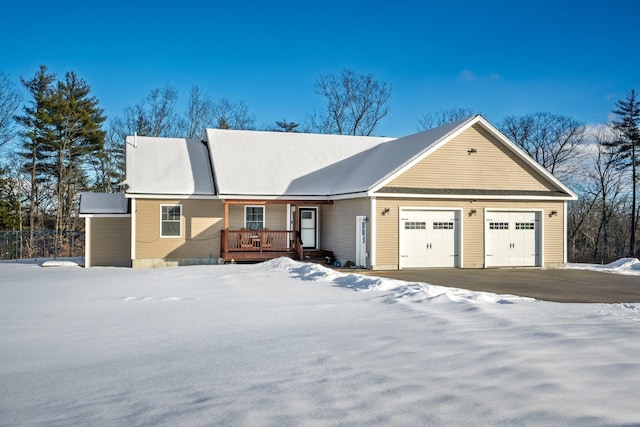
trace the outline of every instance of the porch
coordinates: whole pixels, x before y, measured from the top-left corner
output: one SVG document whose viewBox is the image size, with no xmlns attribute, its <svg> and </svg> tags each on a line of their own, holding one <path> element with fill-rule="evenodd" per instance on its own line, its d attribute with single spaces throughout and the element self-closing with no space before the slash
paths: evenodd
<svg viewBox="0 0 640 427">
<path fill-rule="evenodd" d="M 329 251 L 316 249 L 304 249 L 298 232 L 290 230 L 269 230 L 265 229 L 255 230 L 241 229 L 243 230 L 221 230 L 221 257 L 227 261 L 262 261 L 284 256 L 300 260 L 323 263 L 333 263 L 333 253 Z"/>
<path fill-rule="evenodd" d="M 224 200 L 224 228 L 221 232 L 220 245 L 220 257 L 226 261 L 262 261 L 283 256 L 301 260 L 321 260 L 326 257 L 333 258 L 333 254 L 329 251 L 318 251 L 317 217 L 320 204 L 332 204 L 332 201 L 322 200 L 305 201 L 295 200 L 242 200 Z M 230 222 L 234 229 L 230 229 Z"/>
<path fill-rule="evenodd" d="M 300 259 L 303 259 L 302 247 L 298 232 L 291 230 L 268 230 L 264 229 L 256 230 L 240 229 L 242 230 L 221 230 L 221 241 L 220 256 L 227 261 L 234 260 L 265 260 L 283 256 Z"/>
</svg>

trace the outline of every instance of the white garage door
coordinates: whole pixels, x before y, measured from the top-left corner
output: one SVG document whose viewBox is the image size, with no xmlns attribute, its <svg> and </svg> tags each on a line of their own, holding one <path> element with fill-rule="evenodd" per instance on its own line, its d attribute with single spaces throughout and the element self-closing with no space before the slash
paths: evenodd
<svg viewBox="0 0 640 427">
<path fill-rule="evenodd" d="M 540 266 L 540 227 L 539 212 L 521 212 L 487 211 L 485 232 L 486 240 L 486 249 L 485 266 L 490 267 L 515 266 Z"/>
<path fill-rule="evenodd" d="M 400 234 L 401 238 L 400 253 L 400 268 L 437 267 L 458 267 L 459 249 L 459 216 L 458 211 L 401 210 L 400 221 Z"/>
</svg>

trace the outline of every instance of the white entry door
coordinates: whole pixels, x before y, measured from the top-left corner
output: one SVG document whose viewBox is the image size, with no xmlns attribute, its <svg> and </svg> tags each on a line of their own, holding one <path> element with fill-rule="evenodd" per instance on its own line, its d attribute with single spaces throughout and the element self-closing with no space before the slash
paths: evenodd
<svg viewBox="0 0 640 427">
<path fill-rule="evenodd" d="M 316 248 L 317 228 L 317 208 L 300 208 L 300 227 L 301 239 L 303 243 L 303 248 Z"/>
<path fill-rule="evenodd" d="M 485 231 L 486 241 L 485 266 L 490 267 L 517 266 L 540 266 L 540 227 L 539 212 L 509 211 L 486 211 L 486 227 Z"/>
<path fill-rule="evenodd" d="M 454 210 L 401 210 L 400 227 L 401 240 L 400 255 L 400 268 L 441 267 L 459 267 L 459 212 Z"/>
</svg>

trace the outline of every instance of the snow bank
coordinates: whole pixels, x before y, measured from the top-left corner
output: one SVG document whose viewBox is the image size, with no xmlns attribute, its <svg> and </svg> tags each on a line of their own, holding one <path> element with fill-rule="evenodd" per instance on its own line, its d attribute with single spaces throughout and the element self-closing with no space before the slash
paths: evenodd
<svg viewBox="0 0 640 427">
<path fill-rule="evenodd" d="M 629 275 L 640 275 L 640 261 L 636 258 L 623 258 L 608 264 L 591 264 L 573 263 L 567 264 L 566 268 L 571 269 L 578 269 L 583 270 L 598 271 L 607 273 Z"/>
<path fill-rule="evenodd" d="M 262 263 L 264 269 L 277 269 L 285 271 L 290 277 L 307 281 L 316 281 L 329 282 L 336 286 L 357 291 L 385 291 L 390 293 L 387 297 L 388 301 L 395 300 L 403 302 L 422 303 L 426 302 L 437 303 L 461 302 L 476 303 L 512 304 L 521 301 L 534 301 L 530 298 L 511 295 L 500 295 L 491 293 L 479 292 L 456 288 L 445 287 L 416 282 L 407 282 L 393 279 L 350 273 L 342 273 L 318 264 L 300 262 L 287 258 L 279 258 Z"/>
</svg>

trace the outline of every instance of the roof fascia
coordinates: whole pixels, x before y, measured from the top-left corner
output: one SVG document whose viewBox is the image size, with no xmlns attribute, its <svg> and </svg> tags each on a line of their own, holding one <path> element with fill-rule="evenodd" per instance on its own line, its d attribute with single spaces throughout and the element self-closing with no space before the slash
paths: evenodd
<svg viewBox="0 0 640 427">
<path fill-rule="evenodd" d="M 99 213 L 85 214 L 82 213 L 78 215 L 81 218 L 120 218 L 131 217 L 131 213 L 103 213 L 97 214 Z"/>
<path fill-rule="evenodd" d="M 220 199 L 220 197 L 216 195 L 199 195 L 193 194 L 189 195 L 171 194 L 156 194 L 134 193 L 126 193 L 125 197 L 129 199 L 135 198 L 136 199 Z"/>
<path fill-rule="evenodd" d="M 372 195 L 378 198 L 403 198 L 426 199 L 477 199 L 488 200 L 525 200 L 554 201 L 577 200 L 577 196 L 570 195 L 566 197 L 552 197 L 519 195 L 479 195 L 457 194 L 425 194 L 403 193 L 373 193 Z"/>
</svg>

